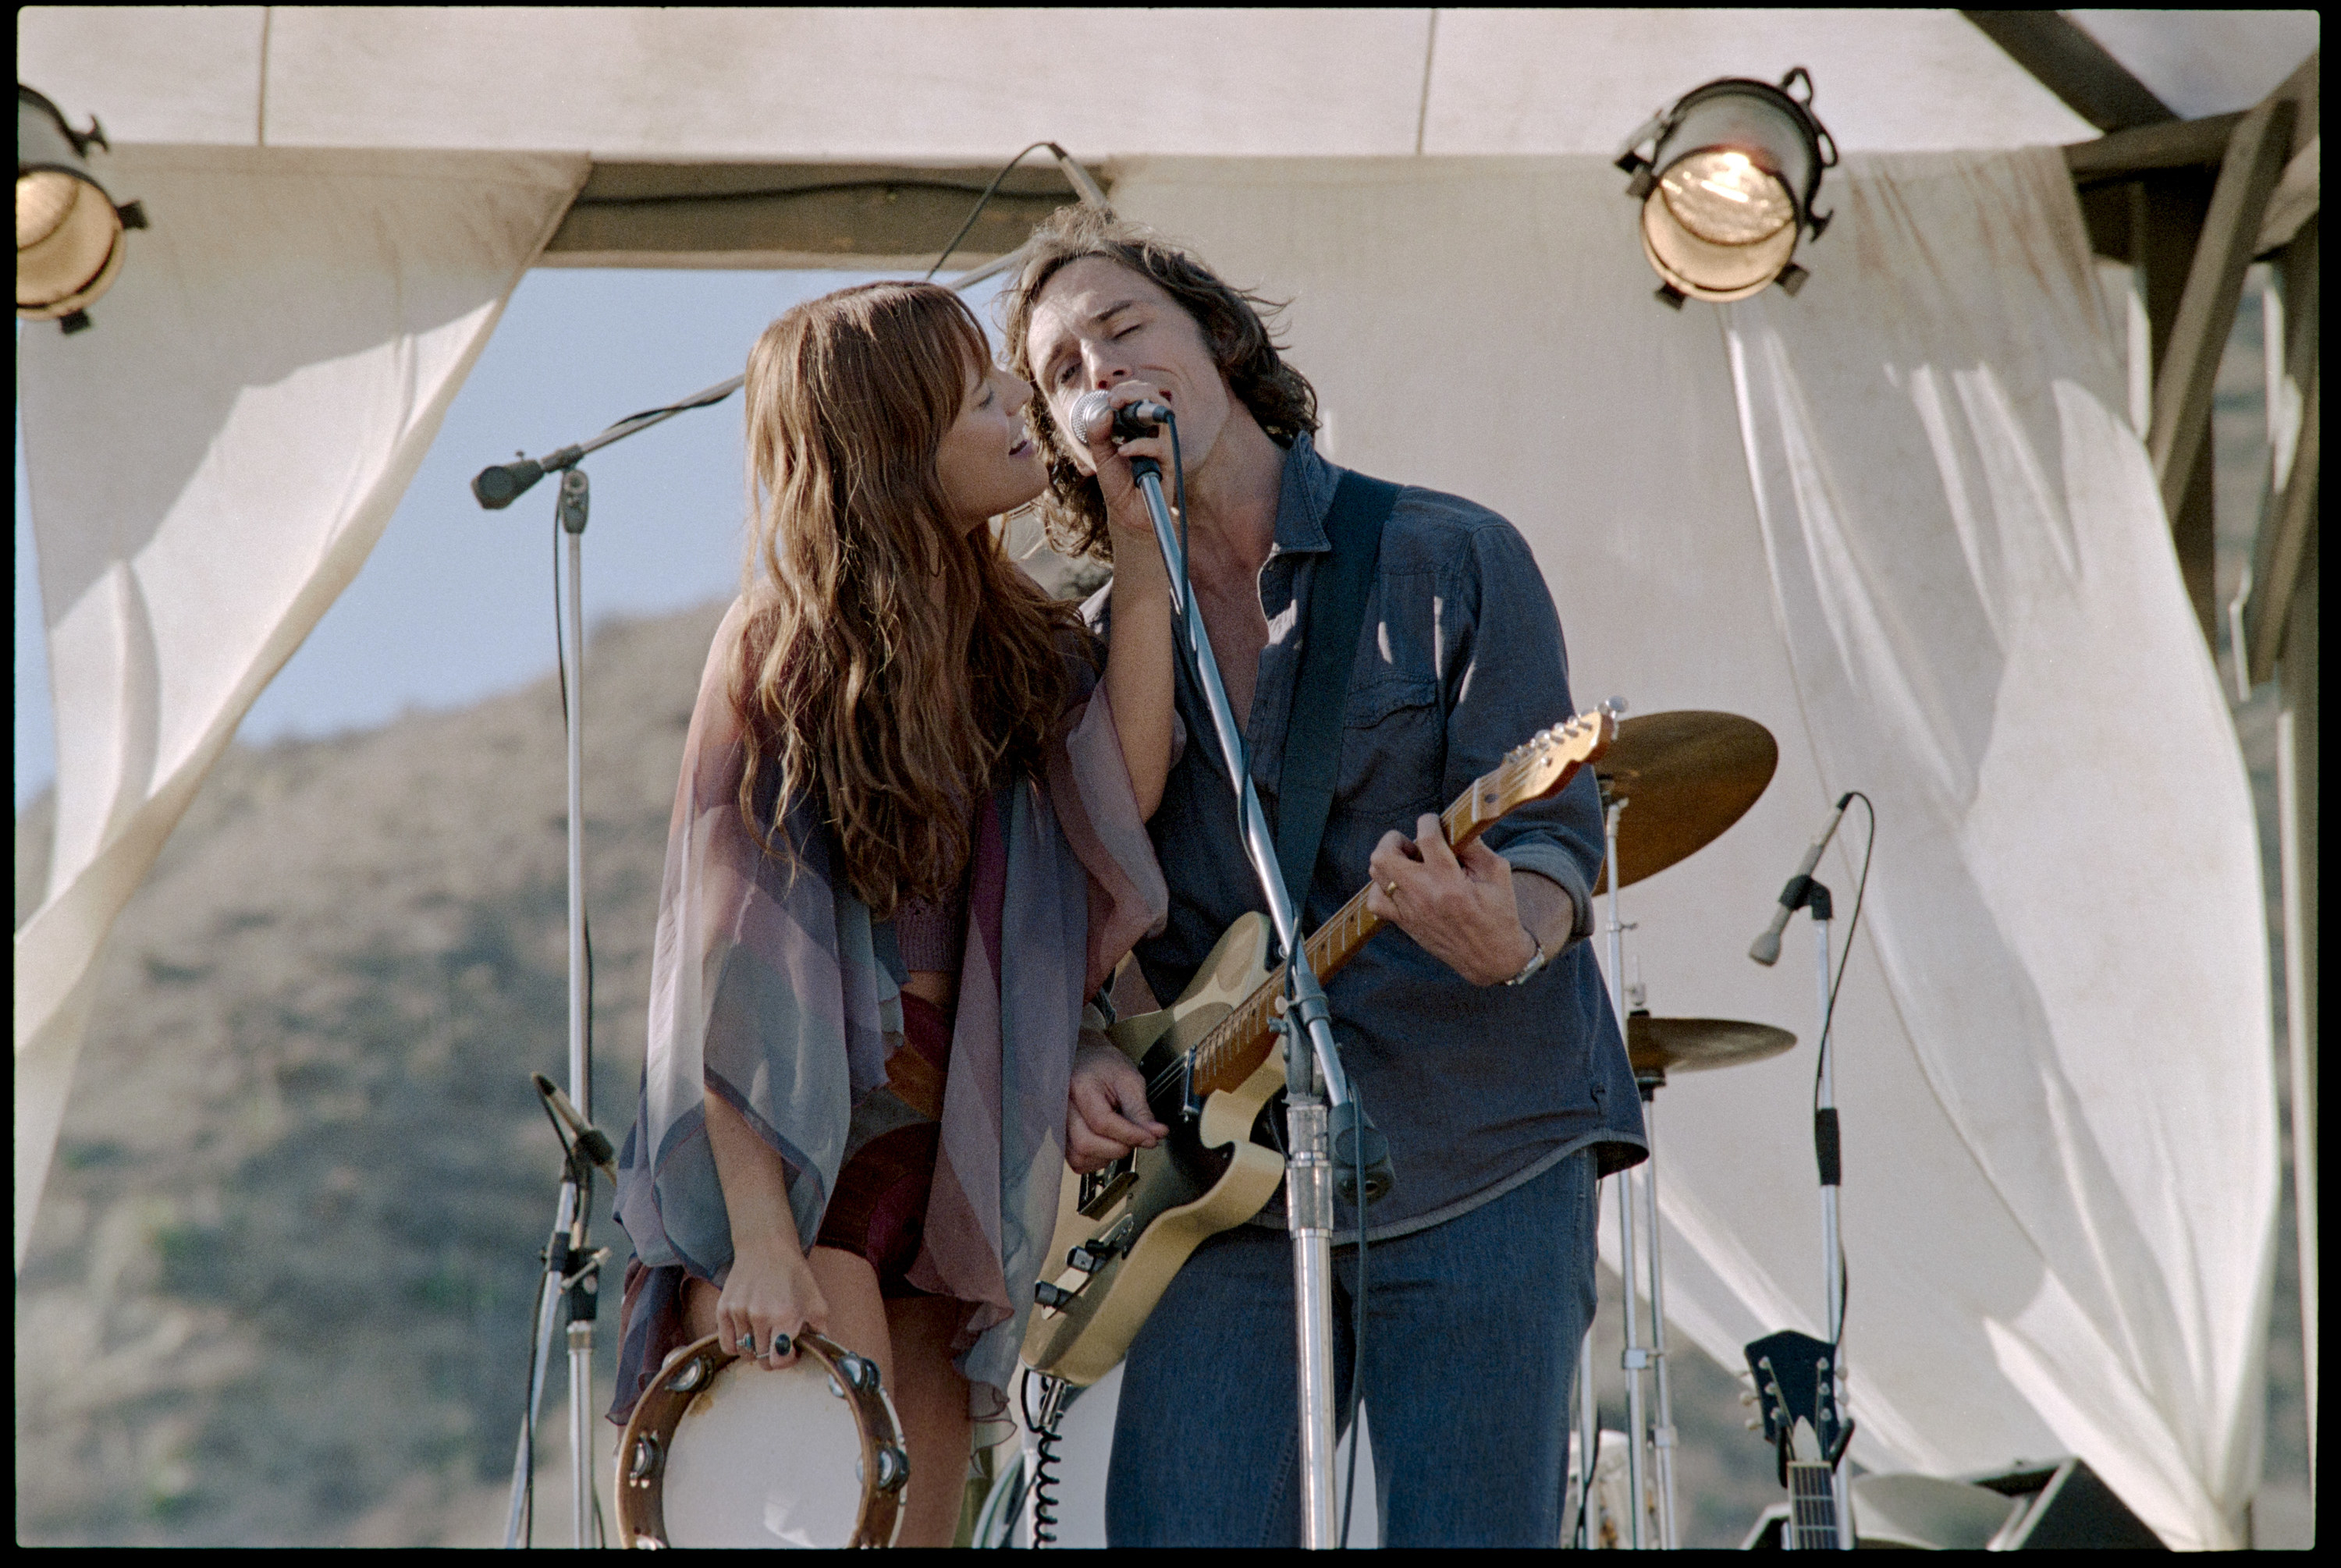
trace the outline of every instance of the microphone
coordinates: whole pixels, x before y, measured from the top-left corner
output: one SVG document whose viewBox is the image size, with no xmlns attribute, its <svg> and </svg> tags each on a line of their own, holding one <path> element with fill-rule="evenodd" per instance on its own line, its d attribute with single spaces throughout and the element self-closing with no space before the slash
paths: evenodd
<svg viewBox="0 0 2341 1568">
<path fill-rule="evenodd" d="M 1817 837 L 1812 841 L 1796 872 L 1784 888 L 1769 927 L 1752 943 L 1748 955 L 1758 964 L 1769 967 L 1779 958 L 1782 935 L 1789 919 L 1803 901 L 1804 888 L 1838 827 L 1853 796 L 1849 790 L 1838 799 Z"/>
<path fill-rule="evenodd" d="M 1095 390 L 1077 399 L 1070 413 L 1071 429 L 1085 442 L 1095 440 L 1111 416 L 1111 435 L 1119 440 L 1140 439 L 1152 434 L 1157 427 L 1173 418 L 1170 409 L 1161 403 L 1144 400 L 1116 410 L 1108 392 Z"/>
<path fill-rule="evenodd" d="M 607 1136 L 590 1124 L 565 1094 L 543 1073 L 532 1073 L 532 1080 L 542 1098 L 571 1132 L 578 1150 L 615 1184 L 614 1150 Z"/>
<path fill-rule="evenodd" d="M 513 462 L 485 468 L 473 477 L 470 486 L 477 501 L 485 510 L 502 510 L 533 485 L 549 471 L 573 464 L 584 453 L 573 445 L 537 461 L 518 453 Z"/>
</svg>

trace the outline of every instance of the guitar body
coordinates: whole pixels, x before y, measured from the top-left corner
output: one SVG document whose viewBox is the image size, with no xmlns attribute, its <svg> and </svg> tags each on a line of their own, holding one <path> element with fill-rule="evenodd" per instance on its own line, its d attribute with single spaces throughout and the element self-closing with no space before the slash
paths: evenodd
<svg viewBox="0 0 2341 1568">
<path fill-rule="evenodd" d="M 1037 1370 L 1080 1386 L 1090 1385 L 1118 1364 L 1180 1267 L 1203 1240 L 1256 1216 L 1282 1179 L 1285 1160 L 1275 1151 L 1250 1143 L 1251 1129 L 1266 1103 L 1286 1085 L 1280 1056 L 1272 1054 L 1237 1087 L 1206 1095 L 1195 1117 L 1182 1114 L 1178 1083 L 1165 1092 L 1154 1113 L 1173 1132 L 1154 1149 L 1141 1149 L 1096 1177 L 1067 1173 L 1051 1255 L 1062 1305 L 1036 1306 L 1028 1329 L 1022 1359 Z M 1263 916 L 1248 913 L 1229 928 L 1181 997 L 1166 1009 L 1119 1021 L 1109 1037 L 1151 1077 L 1169 1067 L 1270 978 L 1270 931 Z M 1063 1262 L 1079 1250 L 1100 1261 L 1088 1270 Z"/>
</svg>

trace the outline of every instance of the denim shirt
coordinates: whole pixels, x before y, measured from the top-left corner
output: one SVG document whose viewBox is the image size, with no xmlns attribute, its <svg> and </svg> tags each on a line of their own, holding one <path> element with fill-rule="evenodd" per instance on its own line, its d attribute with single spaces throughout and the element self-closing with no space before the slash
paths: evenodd
<svg viewBox="0 0 2341 1568">
<path fill-rule="evenodd" d="M 1358 1097 L 1389 1141 L 1396 1186 L 1369 1214 L 1369 1237 L 1401 1235 L 1469 1211 L 1590 1146 L 1604 1175 L 1645 1157 L 1640 1101 L 1592 947 L 1591 892 L 1605 849 L 1599 789 L 1589 768 L 1558 795 L 1511 812 L 1483 838 L 1517 869 L 1544 875 L 1568 892 L 1577 917 L 1568 946 L 1523 987 L 1470 985 L 1395 926 L 1380 930 L 1326 986 L 1339 1046 Z M 1390 829 L 1412 838 L 1419 815 L 1439 811 L 1516 745 L 1572 714 L 1561 629 L 1545 581 L 1523 537 L 1500 515 L 1458 497 L 1406 486 L 1387 524 L 1345 700 L 1337 788 L 1302 917 L 1311 931 L 1367 883 L 1370 851 Z M 1156 997 L 1177 997 L 1231 921 L 1265 905 L 1238 832 L 1234 795 L 1205 703 L 1180 670 L 1175 704 L 1187 736 L 1149 828 L 1171 897 L 1167 929 L 1135 950 Z M 1341 473 L 1301 434 L 1286 455 L 1273 544 L 1258 581 L 1270 638 L 1260 655 L 1245 735 L 1252 781 L 1272 824 L 1314 569 L 1330 547 L 1324 525 Z M 1103 590 L 1085 609 L 1093 626 L 1107 630 Z M 1280 1195 L 1261 1218 L 1280 1225 Z M 1336 1239 L 1356 1223 L 1345 1208 Z"/>
</svg>

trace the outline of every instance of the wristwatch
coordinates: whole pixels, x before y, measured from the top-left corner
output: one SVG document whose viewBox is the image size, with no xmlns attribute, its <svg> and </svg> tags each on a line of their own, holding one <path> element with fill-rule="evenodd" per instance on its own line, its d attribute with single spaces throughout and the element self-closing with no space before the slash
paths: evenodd
<svg viewBox="0 0 2341 1568">
<path fill-rule="evenodd" d="M 1539 973 L 1548 963 L 1548 956 L 1539 938 L 1531 930 L 1530 934 L 1535 951 L 1517 975 L 1503 982 L 1509 987 L 1517 987 L 1524 984 Z"/>
</svg>

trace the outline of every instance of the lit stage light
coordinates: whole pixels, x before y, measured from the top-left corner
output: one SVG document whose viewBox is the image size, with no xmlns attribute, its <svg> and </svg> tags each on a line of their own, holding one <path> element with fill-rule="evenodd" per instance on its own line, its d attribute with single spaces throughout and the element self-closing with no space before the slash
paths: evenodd
<svg viewBox="0 0 2341 1568">
<path fill-rule="evenodd" d="M 86 132 L 73 131 L 57 107 L 41 94 L 19 83 L 19 170 L 16 184 L 16 311 L 20 320 L 56 320 L 68 334 L 91 324 L 85 308 L 109 288 L 124 263 L 125 229 L 146 227 L 143 208 L 136 201 L 118 206 L 87 167 L 86 154 L 91 144 L 111 151 L 95 117 Z"/>
<path fill-rule="evenodd" d="M 1658 298 L 1678 310 L 1686 297 L 1721 303 L 1748 298 L 1776 281 L 1794 295 L 1807 274 L 1793 260 L 1801 232 L 1818 240 L 1830 218 L 1810 210 L 1825 170 L 1838 163 L 1835 144 L 1811 111 L 1812 80 L 1800 65 L 1776 85 L 1750 79 L 1725 78 L 1698 86 L 1657 115 L 1629 138 L 1616 164 L 1632 176 L 1626 192 L 1643 203 L 1640 230 L 1646 257 L 1661 279 Z M 1789 90 L 1800 82 L 1805 93 L 1800 100 Z"/>
</svg>

